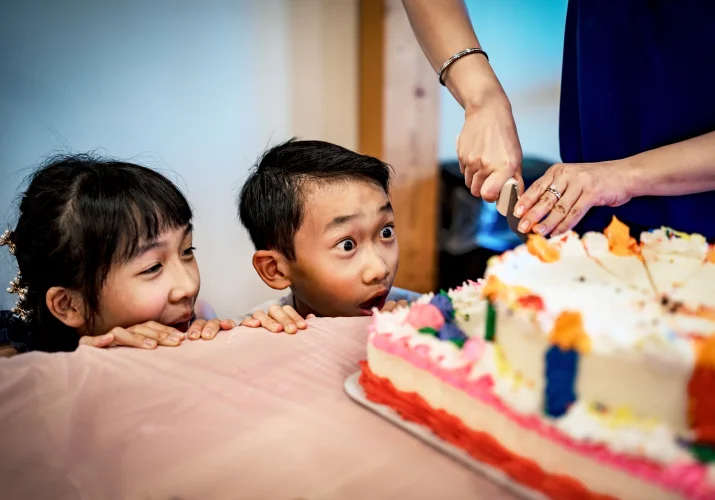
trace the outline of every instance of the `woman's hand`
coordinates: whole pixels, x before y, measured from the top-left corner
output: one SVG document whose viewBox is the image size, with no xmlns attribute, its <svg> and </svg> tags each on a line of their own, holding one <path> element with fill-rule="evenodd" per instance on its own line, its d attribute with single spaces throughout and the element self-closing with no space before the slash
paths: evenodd
<svg viewBox="0 0 715 500">
<path fill-rule="evenodd" d="M 597 206 L 606 206 L 617 207 L 631 200 L 622 175 L 623 170 L 618 162 L 603 162 L 586 164 L 556 164 L 549 168 L 541 178 L 534 182 L 519 199 L 513 214 L 520 218 L 519 231 L 526 233 L 532 230 L 544 236 L 561 234 L 571 229 L 580 221 L 590 208 Z"/>
<path fill-rule="evenodd" d="M 173 328 L 154 321 L 150 321 L 145 323 L 126 328 L 116 327 L 104 334 L 99 336 L 84 336 L 80 339 L 79 344 L 94 347 L 103 348 L 113 346 L 124 346 L 148 349 L 155 349 L 157 345 L 170 346 L 178 346 L 185 337 L 185 334 Z"/>
<path fill-rule="evenodd" d="M 519 193 L 523 193 L 524 185 L 521 172 L 522 152 L 509 102 L 504 94 L 503 98 L 493 98 L 486 105 L 475 108 L 467 108 L 463 129 L 457 139 L 457 153 L 461 170 L 465 177 L 465 183 L 475 197 L 480 197 L 489 202 L 494 202 L 507 180 L 514 177 L 519 185 Z"/>
<path fill-rule="evenodd" d="M 245 319 L 241 322 L 241 326 L 245 326 L 253 328 L 258 328 L 262 327 L 275 333 L 283 331 L 288 334 L 294 334 L 299 330 L 303 330 L 307 328 L 307 324 L 306 319 L 310 319 L 316 316 L 310 313 L 305 319 L 297 313 L 293 307 L 287 305 L 281 306 L 276 304 L 270 307 L 267 313 L 260 310 L 254 312 L 252 316 Z"/>
</svg>

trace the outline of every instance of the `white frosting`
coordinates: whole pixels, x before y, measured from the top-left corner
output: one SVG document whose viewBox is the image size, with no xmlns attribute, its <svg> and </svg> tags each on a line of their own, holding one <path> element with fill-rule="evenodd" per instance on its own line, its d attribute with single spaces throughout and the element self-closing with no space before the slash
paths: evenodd
<svg viewBox="0 0 715 500">
<path fill-rule="evenodd" d="M 553 420 L 553 425 L 577 441 L 606 444 L 613 451 L 636 456 L 644 456 L 658 462 L 669 463 L 679 458 L 690 460 L 689 456 L 678 444 L 675 435 L 664 425 L 658 422 L 638 421 L 631 417 L 625 419 L 610 415 L 602 415 L 591 409 L 585 404 L 581 402 L 575 402 L 563 417 Z"/>
<path fill-rule="evenodd" d="M 645 253 L 650 251 L 662 254 L 677 255 L 702 259 L 707 255 L 708 247 L 706 239 L 702 235 L 696 234 L 686 235 L 682 233 L 675 233 L 665 228 L 642 233 L 640 238 Z"/>
</svg>

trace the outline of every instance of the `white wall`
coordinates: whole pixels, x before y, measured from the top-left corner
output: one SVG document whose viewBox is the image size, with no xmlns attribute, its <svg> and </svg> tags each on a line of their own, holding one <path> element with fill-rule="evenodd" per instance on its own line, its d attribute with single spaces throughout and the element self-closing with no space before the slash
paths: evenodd
<svg viewBox="0 0 715 500">
<path fill-rule="evenodd" d="M 558 132 L 558 113 L 562 56 L 567 0 L 466 0 L 470 16 L 482 46 L 489 55 L 490 62 L 510 99 L 524 155 L 538 156 L 555 162 L 559 161 Z M 455 140 L 464 123 L 464 112 L 444 87 L 441 94 L 442 100 L 439 151 L 440 160 L 456 159 Z"/>
<path fill-rule="evenodd" d="M 304 0 L 301 6 L 322 15 L 316 29 L 323 35 L 308 51 L 296 52 L 292 39 L 305 28 L 290 0 L 206 0 L 202 1 L 138 0 L 85 2 L 80 0 L 11 0 L 0 3 L 0 229 L 15 220 L 12 205 L 20 179 L 52 149 L 77 152 L 100 148 L 112 156 L 131 159 L 171 174 L 188 196 L 196 211 L 195 240 L 202 277 L 202 295 L 223 315 L 236 315 L 253 305 L 276 295 L 256 277 L 250 262 L 253 246 L 236 218 L 235 196 L 256 158 L 266 146 L 295 135 L 332 140 L 354 149 L 356 142 L 356 89 L 349 85 L 320 93 L 297 93 L 294 84 L 314 75 L 339 81 L 341 74 L 356 74 L 356 0 Z M 0 286 L 17 272 L 4 248 L 0 252 Z M 314 104 L 316 111 L 304 119 L 294 113 Z M 0 308 L 10 307 L 10 297 L 1 293 Z M 347 52 L 346 57 L 336 61 L 335 50 Z M 333 24 L 345 27 L 340 34 L 329 28 Z M 320 65 L 318 74 L 311 70 Z"/>
</svg>

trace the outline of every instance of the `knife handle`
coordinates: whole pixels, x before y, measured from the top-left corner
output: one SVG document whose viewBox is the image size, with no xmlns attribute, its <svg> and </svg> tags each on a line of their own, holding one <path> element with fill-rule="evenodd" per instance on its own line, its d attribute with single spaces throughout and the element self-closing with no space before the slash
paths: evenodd
<svg viewBox="0 0 715 500">
<path fill-rule="evenodd" d="M 518 190 L 518 182 L 513 178 L 509 178 L 504 185 L 501 190 L 496 202 L 497 211 L 503 216 L 507 217 L 510 199 L 513 186 L 516 186 Z"/>
</svg>

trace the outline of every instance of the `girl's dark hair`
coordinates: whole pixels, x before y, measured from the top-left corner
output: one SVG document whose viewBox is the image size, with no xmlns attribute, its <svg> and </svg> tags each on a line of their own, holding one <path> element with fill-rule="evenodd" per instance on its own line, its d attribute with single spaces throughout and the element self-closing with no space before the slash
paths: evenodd
<svg viewBox="0 0 715 500">
<path fill-rule="evenodd" d="M 99 309 L 99 295 L 113 264 L 129 261 L 136 253 L 141 241 L 154 239 L 167 230 L 184 227 L 192 221 L 192 211 L 186 198 L 170 180 L 153 170 L 135 164 L 100 158 L 89 154 L 55 156 L 29 177 L 29 186 L 22 196 L 19 206 L 19 220 L 11 236 L 21 276 L 20 287 L 28 289 L 21 306 L 30 312 L 27 341 L 34 349 L 48 351 L 69 351 L 77 348 L 79 337 L 77 332 L 63 324 L 52 315 L 46 305 L 46 293 L 54 285 L 80 291 L 85 306 L 85 315 L 91 332 L 94 326 L 94 318 Z"/>
</svg>

